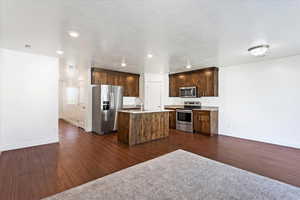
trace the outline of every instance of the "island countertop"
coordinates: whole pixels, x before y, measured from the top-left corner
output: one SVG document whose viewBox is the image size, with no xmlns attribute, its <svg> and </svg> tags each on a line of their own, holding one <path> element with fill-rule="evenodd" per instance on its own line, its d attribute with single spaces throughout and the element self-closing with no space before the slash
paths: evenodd
<svg viewBox="0 0 300 200">
<path fill-rule="evenodd" d="M 164 109 L 162 110 L 142 110 L 134 109 L 132 110 L 120 110 L 117 112 L 129 113 L 133 114 L 137 114 L 152 113 L 167 112 L 171 112 L 171 110 Z"/>
</svg>

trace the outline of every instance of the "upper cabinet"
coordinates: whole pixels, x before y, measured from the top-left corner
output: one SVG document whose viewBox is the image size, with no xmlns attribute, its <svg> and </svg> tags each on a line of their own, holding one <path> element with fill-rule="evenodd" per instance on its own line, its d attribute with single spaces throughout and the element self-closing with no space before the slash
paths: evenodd
<svg viewBox="0 0 300 200">
<path fill-rule="evenodd" d="M 203 69 L 180 73 L 172 74 L 169 75 L 169 96 L 172 97 L 179 97 L 179 88 L 182 87 L 191 87 L 196 86 L 197 88 L 197 96 L 200 97 L 211 97 L 218 96 L 218 68 L 214 67 L 210 67 L 212 68 L 207 68 Z"/>
<path fill-rule="evenodd" d="M 133 97 L 139 97 L 139 81 L 140 75 L 138 74 L 127 73 L 114 71 L 97 68 L 92 68 L 91 71 L 91 84 L 98 85 L 102 84 L 115 85 L 122 86 L 124 89 L 124 96 Z"/>
</svg>

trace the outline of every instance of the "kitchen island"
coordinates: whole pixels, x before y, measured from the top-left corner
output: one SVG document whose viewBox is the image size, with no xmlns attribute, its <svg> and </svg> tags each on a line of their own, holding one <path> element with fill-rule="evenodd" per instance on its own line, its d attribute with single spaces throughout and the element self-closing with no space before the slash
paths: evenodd
<svg viewBox="0 0 300 200">
<path fill-rule="evenodd" d="M 120 110 L 118 113 L 118 140 L 119 142 L 127 144 L 131 146 L 134 145 L 151 141 L 168 137 L 169 135 L 169 110 L 150 111 L 140 110 Z"/>
</svg>

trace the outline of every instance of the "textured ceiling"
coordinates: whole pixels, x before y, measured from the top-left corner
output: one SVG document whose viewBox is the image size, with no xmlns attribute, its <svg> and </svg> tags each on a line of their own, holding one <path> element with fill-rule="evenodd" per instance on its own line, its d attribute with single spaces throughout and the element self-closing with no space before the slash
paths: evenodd
<svg viewBox="0 0 300 200">
<path fill-rule="evenodd" d="M 1 6 L 0 47 L 32 52 L 52 56 L 57 56 L 55 51 L 60 48 L 66 53 L 62 56 L 63 62 L 81 66 L 89 66 L 91 62 L 96 65 L 117 70 L 136 72 L 154 71 L 158 72 L 183 71 L 188 59 L 195 68 L 210 66 L 226 66 L 298 54 L 300 53 L 300 29 L 299 20 L 300 0 L 229 0 L 223 1 L 215 0 L 82 0 L 0 0 Z M 265 42 L 272 45 L 267 56 L 260 58 L 250 56 L 247 51 L 250 46 Z M 75 40 L 66 35 L 69 30 L 77 30 L 81 36 Z M 128 65 L 125 69 L 119 66 L 123 58 Z M 150 52 L 154 55 L 152 59 L 147 59 L 146 55 Z M 31 49 L 23 48 L 26 43 L 33 45 Z"/>
</svg>

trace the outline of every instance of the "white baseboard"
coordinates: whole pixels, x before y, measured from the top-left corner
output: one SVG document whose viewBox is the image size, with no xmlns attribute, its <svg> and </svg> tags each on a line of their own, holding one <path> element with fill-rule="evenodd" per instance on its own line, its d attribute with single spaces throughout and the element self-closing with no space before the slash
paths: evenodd
<svg viewBox="0 0 300 200">
<path fill-rule="evenodd" d="M 23 141 L 21 142 L 17 142 L 13 144 L 4 145 L 2 148 L 2 151 L 6 151 L 11 150 L 24 148 L 29 147 L 42 145 L 54 143 L 58 143 L 59 141 L 58 135 L 57 137 L 46 138 L 42 138 L 34 140 Z"/>
<path fill-rule="evenodd" d="M 86 128 L 84 124 L 80 124 L 80 122 L 64 117 L 59 118 L 63 120 L 64 120 L 69 123 L 77 127 L 82 128 L 85 130 L 86 130 Z"/>
<path fill-rule="evenodd" d="M 77 122 L 73 120 L 67 118 L 65 117 L 60 118 L 75 126 L 78 126 Z"/>
<path fill-rule="evenodd" d="M 92 128 L 88 128 L 86 127 L 84 128 L 85 132 L 92 132 Z"/>
<path fill-rule="evenodd" d="M 232 134 L 232 132 L 224 131 L 221 130 L 219 133 L 219 135 L 227 136 L 235 138 L 243 139 L 253 141 L 265 143 L 281 146 L 293 148 L 300 149 L 300 148 L 299 144 L 295 142 L 295 143 L 278 142 L 270 140 L 258 138 L 252 137 L 248 137 L 236 135 Z"/>
</svg>

